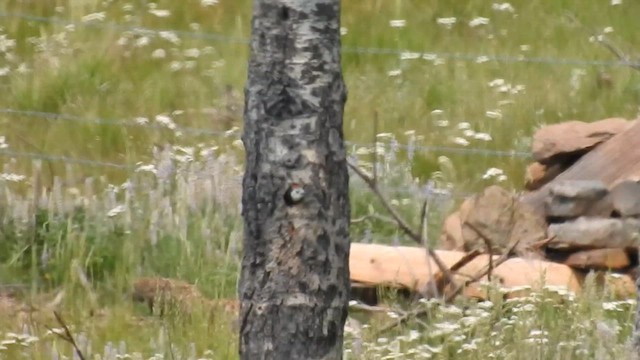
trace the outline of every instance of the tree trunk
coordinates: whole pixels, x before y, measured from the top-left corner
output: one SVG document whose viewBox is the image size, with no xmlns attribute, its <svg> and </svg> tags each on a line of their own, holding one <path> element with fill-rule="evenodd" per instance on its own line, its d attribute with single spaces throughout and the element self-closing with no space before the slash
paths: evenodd
<svg viewBox="0 0 640 360">
<path fill-rule="evenodd" d="M 339 19 L 341 14 L 339 0 L 254 0 L 251 51 L 245 97 L 245 119 L 243 139 L 246 152 L 246 169 L 243 181 L 244 252 L 239 290 L 241 304 L 240 359 L 342 359 L 343 325 L 347 317 L 349 294 L 349 232 L 350 212 L 347 170 L 342 125 L 346 91 L 341 72 Z"/>
</svg>

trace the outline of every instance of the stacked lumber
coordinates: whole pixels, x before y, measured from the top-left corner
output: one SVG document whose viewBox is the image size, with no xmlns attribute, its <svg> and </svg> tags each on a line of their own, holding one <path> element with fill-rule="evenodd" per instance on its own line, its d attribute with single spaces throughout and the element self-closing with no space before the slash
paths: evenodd
<svg viewBox="0 0 640 360">
<path fill-rule="evenodd" d="M 479 293 L 477 284 L 489 278 L 481 273 L 492 260 L 504 260 L 491 271 L 505 288 L 559 286 L 573 292 L 580 292 L 587 274 L 595 273 L 599 279 L 608 283 L 621 296 L 630 296 L 635 293 L 635 269 L 638 265 L 638 249 L 640 245 L 640 139 L 640 121 L 612 118 L 590 123 L 573 121 L 542 127 L 534 135 L 532 146 L 534 161 L 526 168 L 525 194 L 517 194 L 496 186 L 491 186 L 464 201 L 444 222 L 440 248 L 435 252 L 449 268 L 460 265 L 459 261 L 471 252 L 481 253 L 455 270 L 455 280 L 477 278 L 462 293 L 481 298 L 487 295 Z M 352 244 L 350 264 L 352 282 L 366 286 L 385 283 L 415 291 L 423 291 L 430 281 L 438 281 L 444 275 L 420 247 L 389 247 L 378 245 Z"/>
</svg>

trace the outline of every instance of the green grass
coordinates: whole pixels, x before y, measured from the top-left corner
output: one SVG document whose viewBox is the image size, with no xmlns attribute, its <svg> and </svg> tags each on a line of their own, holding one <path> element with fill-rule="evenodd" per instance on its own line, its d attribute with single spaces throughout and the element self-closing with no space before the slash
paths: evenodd
<svg viewBox="0 0 640 360">
<path fill-rule="evenodd" d="M 223 320 L 213 324 L 163 321 L 144 316 L 144 308 L 132 305 L 127 297 L 130 281 L 142 275 L 172 276 L 195 283 L 211 299 L 235 296 L 242 230 L 238 207 L 243 154 L 237 140 L 242 123 L 243 90 L 250 32 L 251 1 L 223 0 L 205 8 L 199 0 L 143 2 L 72 0 L 38 1 L 7 0 L 0 3 L 0 132 L 9 147 L 0 150 L 3 174 L 23 175 L 24 180 L 0 180 L 0 283 L 21 283 L 32 297 L 64 289 L 63 313 L 98 354 L 124 341 L 127 353 L 141 352 L 146 359 L 156 353 L 179 352 L 218 359 L 234 358 L 235 334 Z M 463 196 L 496 182 L 496 178 L 482 179 L 488 168 L 502 169 L 506 178 L 500 184 L 510 189 L 521 190 L 526 156 L 497 156 L 489 151 L 527 152 L 534 129 L 542 124 L 575 119 L 589 121 L 610 117 L 636 118 L 640 96 L 640 73 L 625 66 L 608 66 L 617 59 L 604 48 L 588 39 L 610 26 L 614 31 L 605 35 L 631 55 L 638 54 L 640 35 L 636 30 L 640 7 L 628 0 L 619 5 L 573 0 L 511 2 L 515 12 L 493 10 L 491 1 L 347 0 L 343 1 L 343 69 L 349 92 L 345 113 L 345 129 L 350 151 L 359 154 L 364 166 L 370 166 L 367 145 L 373 143 L 373 121 L 377 115 L 383 148 L 379 149 L 383 189 L 403 213 L 417 223 L 422 187 L 428 180 L 453 194 L 433 199 L 429 219 L 430 241 L 437 242 L 440 221 Z M 620 311 L 603 310 L 601 304 L 612 300 L 597 292 L 557 306 L 533 298 L 533 312 L 508 325 L 508 306 L 495 301 L 487 316 L 463 333 L 456 330 L 445 336 L 413 339 L 398 346 L 406 353 L 424 344 L 441 351 L 431 358 L 485 358 L 502 348 L 496 358 L 532 358 L 517 350 L 524 346 L 541 359 L 596 357 L 603 341 L 595 325 L 620 326 L 605 358 L 619 356 L 630 330 L 631 306 L 621 304 Z M 27 320 L 27 331 L 42 338 L 25 348 L 9 348 L 11 358 L 50 358 L 56 348 L 70 356 L 70 348 L 44 333 L 52 318 Z M 393 226 L 369 218 L 352 226 L 353 241 L 409 243 Z M 354 178 L 352 196 L 354 219 L 381 210 L 378 203 Z M 364 359 L 392 354 L 389 345 L 366 331 L 360 334 Z M 66 162 L 53 158 L 34 161 L 26 152 L 123 165 L 127 169 Z M 414 322 L 403 330 L 406 337 L 413 329 L 427 335 L 438 322 L 463 321 L 460 314 L 444 319 L 438 312 L 426 330 Z M 160 120 L 169 117 L 179 128 L 199 128 L 216 134 L 179 132 Z M 0 337 L 25 331 L 8 320 L 0 328 Z M 533 330 L 546 331 L 548 342 L 527 342 Z M 475 339 L 484 339 L 477 352 L 457 352 Z M 357 336 L 351 334 L 346 344 L 351 354 L 357 352 Z M 604 72 L 612 79 L 610 88 L 598 86 L 598 78 Z M 124 126 L 113 121 L 138 121 L 146 117 L 148 125 Z M 166 175 L 166 156 L 174 158 L 175 172 Z M 471 27 L 469 22 L 481 16 L 490 19 L 488 24 Z M 456 18 L 451 28 L 438 23 L 438 18 Z M 175 32 L 149 33 L 132 30 L 141 27 Z M 553 353 L 561 341 L 571 343 L 566 351 Z M 170 153 L 158 154 L 166 143 L 176 146 Z M 404 27 L 391 27 L 391 20 L 405 20 Z M 154 15 L 151 10 L 169 10 L 167 17 Z M 473 133 L 489 134 L 490 140 L 475 139 Z M 488 344 L 490 338 L 502 339 L 504 345 Z M 143 169 L 155 164 L 157 175 Z M 97 305 L 91 302 L 90 293 L 98 294 Z M 90 280 L 91 289 L 82 283 L 83 276 Z M 393 141 L 409 146 L 394 149 Z M 428 54 L 414 59 L 414 51 Z M 430 152 L 425 147 L 445 148 Z"/>
</svg>

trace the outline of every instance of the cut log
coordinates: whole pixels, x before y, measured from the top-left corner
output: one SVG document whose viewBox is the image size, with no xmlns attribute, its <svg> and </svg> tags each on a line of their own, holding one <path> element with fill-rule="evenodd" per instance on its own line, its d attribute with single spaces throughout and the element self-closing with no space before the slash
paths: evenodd
<svg viewBox="0 0 640 360">
<path fill-rule="evenodd" d="M 635 177 L 640 175 L 640 121 L 635 120 L 630 127 L 600 145 L 579 159 L 576 163 L 543 187 L 535 191 L 523 195 L 522 201 L 532 206 L 535 211 L 542 214 L 544 210 L 544 201 L 551 185 L 564 180 L 601 180 L 609 189 L 617 182 Z"/>
<path fill-rule="evenodd" d="M 604 249 L 599 249 L 579 251 L 568 256 L 564 262 L 564 264 L 573 268 L 582 269 L 616 270 L 624 269 L 630 265 L 630 260 L 625 250 L 618 248 L 608 248 Z"/>
<path fill-rule="evenodd" d="M 425 288 L 426 283 L 430 280 L 429 263 L 434 276 L 438 269 L 433 260 L 427 258 L 426 251 L 418 247 L 396 247 L 374 244 L 351 243 L 350 266 L 351 281 L 371 286 L 385 285 L 409 289 L 416 292 Z M 585 275 L 579 271 L 573 269 L 566 265 L 547 261 L 518 258 L 511 258 L 494 269 L 492 273 L 494 278 L 500 279 L 503 287 L 508 289 L 529 286 L 534 289 L 538 289 L 542 286 L 561 287 L 576 293 L 581 293 Z M 489 255 L 480 255 L 459 270 L 458 274 L 464 277 L 474 276 L 488 264 Z M 630 296 L 635 293 L 635 283 L 629 275 L 617 275 L 615 279 L 617 293 L 623 296 Z M 435 251 L 449 268 L 464 256 L 463 252 L 440 250 Z M 481 297 L 477 287 L 470 287 L 469 292 Z M 494 256 L 494 261 L 499 257 Z M 515 292 L 512 296 L 518 296 Z"/>
</svg>

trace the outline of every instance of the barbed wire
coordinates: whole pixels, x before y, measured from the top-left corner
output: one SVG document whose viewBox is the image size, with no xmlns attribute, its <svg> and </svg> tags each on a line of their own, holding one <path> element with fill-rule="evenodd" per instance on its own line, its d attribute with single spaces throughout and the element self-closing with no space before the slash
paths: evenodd
<svg viewBox="0 0 640 360">
<path fill-rule="evenodd" d="M 231 131 L 218 131 L 202 128 L 180 127 L 171 127 L 164 125 L 142 122 L 138 122 L 134 120 L 116 119 L 92 118 L 85 117 L 67 114 L 46 112 L 30 110 L 22 110 L 7 108 L 0 108 L 0 114 L 5 114 L 9 115 L 30 117 L 48 121 L 64 121 L 88 123 L 103 125 L 134 127 L 157 130 L 170 130 L 177 133 L 178 132 L 185 134 L 194 135 L 219 136 L 228 136 L 234 132 Z"/>
<path fill-rule="evenodd" d="M 98 167 L 104 167 L 129 170 L 133 170 L 137 167 L 119 163 L 117 163 L 76 158 L 58 155 L 39 153 L 14 151 L 7 149 L 0 149 L 0 156 L 8 157 L 25 158 L 58 162 Z"/>
<path fill-rule="evenodd" d="M 498 157 L 523 158 L 528 159 L 532 157 L 532 153 L 528 152 L 513 150 L 499 150 L 479 148 L 460 147 L 462 148 L 443 146 L 429 146 L 412 144 L 390 143 L 385 143 L 392 147 L 395 147 L 409 151 L 413 151 L 426 153 L 435 152 L 452 154 L 473 155 L 480 155 Z M 349 146 L 355 146 L 369 148 L 374 148 L 375 144 L 367 144 L 345 141 L 345 144 Z"/>
<path fill-rule="evenodd" d="M 0 149 L 0 156 L 15 158 L 26 158 L 34 160 L 40 160 L 95 167 L 108 168 L 123 170 L 131 172 L 136 172 L 144 165 L 138 164 L 134 165 L 78 158 L 56 155 L 40 153 L 14 151 L 8 149 Z M 383 191 L 398 196 L 409 196 L 414 198 L 418 195 L 422 198 L 428 198 L 437 202 L 440 200 L 447 200 L 463 198 L 473 195 L 471 192 L 455 191 L 444 188 L 436 188 L 427 184 L 422 186 L 417 185 L 410 188 L 404 186 L 382 185 Z M 242 176 L 235 176 L 234 180 L 241 185 Z"/>
<path fill-rule="evenodd" d="M 640 62 L 613 60 L 594 60 L 547 57 L 533 57 L 506 55 L 472 54 L 431 51 L 420 51 L 385 48 L 374 48 L 359 46 L 342 46 L 342 52 L 346 54 L 375 55 L 387 55 L 402 56 L 413 55 L 409 58 L 436 58 L 452 60 L 477 62 L 518 63 L 531 63 L 557 65 L 615 67 L 640 67 Z M 249 44 L 249 38 L 208 32 L 200 32 L 172 29 L 156 29 L 139 26 L 126 25 L 112 22 L 89 22 L 53 17 L 46 17 L 29 14 L 0 12 L 0 17 L 9 18 L 17 18 L 29 21 L 75 26 L 101 28 L 150 34 L 160 34 L 164 32 L 171 32 L 180 37 L 240 44 Z"/>
</svg>

